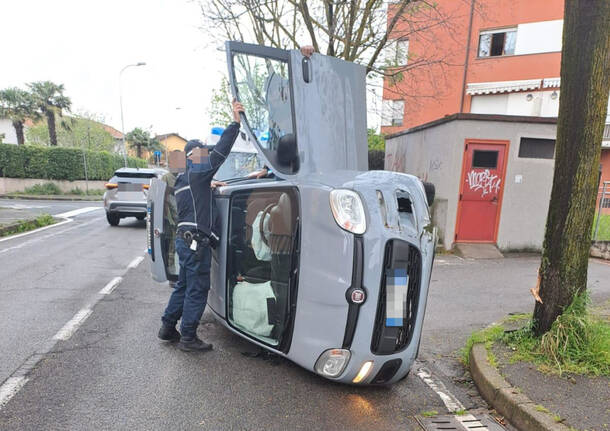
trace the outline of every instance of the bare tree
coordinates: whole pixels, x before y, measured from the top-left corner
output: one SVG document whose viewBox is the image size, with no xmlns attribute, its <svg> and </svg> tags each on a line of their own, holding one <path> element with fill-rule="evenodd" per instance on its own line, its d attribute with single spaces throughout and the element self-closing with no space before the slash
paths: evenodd
<svg viewBox="0 0 610 431">
<path fill-rule="evenodd" d="M 541 266 L 539 271 L 540 281 L 540 300 L 536 302 L 534 313 L 535 331 L 539 336 L 549 330 L 555 320 L 572 301 L 575 296 L 586 291 L 588 261 L 596 195 L 598 184 L 598 169 L 600 160 L 601 144 L 610 88 L 610 3 L 606 0 L 565 0 L 565 9 L 561 71 L 561 91 L 557 130 L 555 170 L 547 221 Z"/>
<path fill-rule="evenodd" d="M 435 2 L 426 0 L 401 0 L 390 3 L 380 0 L 207 0 L 199 2 L 205 21 L 204 28 L 211 37 L 219 41 L 230 39 L 287 49 L 293 48 L 298 49 L 301 45 L 312 44 L 317 52 L 365 65 L 369 77 L 391 77 L 391 83 L 401 81 L 415 69 L 421 68 L 442 70 L 449 63 L 447 50 L 440 46 L 435 49 L 434 30 L 453 32 L 452 17 L 439 9 Z M 416 35 L 420 38 L 429 39 L 428 49 L 415 55 L 400 55 L 397 41 L 406 40 Z M 427 73 L 428 79 L 437 81 L 440 73 Z M 381 80 L 377 80 L 377 85 L 381 85 Z M 414 94 L 404 94 L 408 98 Z"/>
</svg>

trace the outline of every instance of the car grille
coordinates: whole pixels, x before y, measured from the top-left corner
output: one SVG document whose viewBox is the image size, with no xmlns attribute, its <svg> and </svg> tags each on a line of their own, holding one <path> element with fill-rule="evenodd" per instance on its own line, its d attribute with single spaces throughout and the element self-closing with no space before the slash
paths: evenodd
<svg viewBox="0 0 610 431">
<path fill-rule="evenodd" d="M 421 282 L 421 255 L 418 249 L 405 241 L 391 240 L 386 245 L 384 259 L 384 269 L 381 282 L 376 317 L 371 346 L 371 351 L 378 355 L 391 354 L 404 350 L 411 343 L 417 312 Z M 408 284 L 406 298 L 403 308 L 402 326 L 386 326 L 386 282 L 388 270 L 407 268 Z"/>
</svg>

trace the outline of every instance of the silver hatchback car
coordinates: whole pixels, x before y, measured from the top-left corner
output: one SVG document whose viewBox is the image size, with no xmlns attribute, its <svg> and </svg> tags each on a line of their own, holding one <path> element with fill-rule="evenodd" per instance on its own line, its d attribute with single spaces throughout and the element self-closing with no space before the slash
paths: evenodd
<svg viewBox="0 0 610 431">
<path fill-rule="evenodd" d="M 159 169 L 129 168 L 121 168 L 116 171 L 111 179 L 105 184 L 106 190 L 103 197 L 104 206 L 108 223 L 112 226 L 117 226 L 121 218 L 130 217 L 135 217 L 139 220 L 143 220 L 146 216 L 146 204 L 148 191 L 151 179 L 161 177 L 166 171 Z"/>
<path fill-rule="evenodd" d="M 215 197 L 221 241 L 213 253 L 211 283 L 208 304 L 214 316 L 231 331 L 326 378 L 350 384 L 391 384 L 406 377 L 418 353 L 437 234 L 431 224 L 428 198 L 422 182 L 414 176 L 384 171 L 368 171 L 365 82 L 365 67 L 316 53 L 308 59 L 302 53 L 227 41 L 227 58 L 233 95 L 246 106 L 242 124 L 266 165 L 272 168 L 276 178 L 235 180 L 216 191 Z M 171 245 L 175 231 L 166 202 L 171 199 L 171 188 L 166 182 L 152 179 L 149 197 L 149 249 L 153 279 L 160 281 L 176 279 L 177 262 Z"/>
</svg>

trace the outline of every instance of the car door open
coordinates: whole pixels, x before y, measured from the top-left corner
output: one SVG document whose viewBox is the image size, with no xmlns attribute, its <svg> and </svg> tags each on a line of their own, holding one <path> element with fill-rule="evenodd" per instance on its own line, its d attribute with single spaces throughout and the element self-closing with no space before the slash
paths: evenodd
<svg viewBox="0 0 610 431">
<path fill-rule="evenodd" d="M 305 57 L 297 50 L 290 51 L 235 42 L 227 42 L 226 47 L 230 81 L 233 94 L 244 106 L 243 125 L 267 163 L 282 178 L 303 178 L 313 173 L 330 172 L 338 170 L 368 170 L 366 122 L 365 89 L 365 67 L 331 57 L 315 54 L 311 58 Z"/>
</svg>

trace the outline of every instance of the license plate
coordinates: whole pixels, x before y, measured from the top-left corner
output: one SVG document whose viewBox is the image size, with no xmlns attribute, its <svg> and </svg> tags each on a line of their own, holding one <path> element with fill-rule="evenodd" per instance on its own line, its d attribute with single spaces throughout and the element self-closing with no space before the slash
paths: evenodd
<svg viewBox="0 0 610 431">
<path fill-rule="evenodd" d="M 136 191 L 142 191 L 142 184 L 132 183 L 119 183 L 118 186 L 118 190 L 122 192 L 125 191 L 125 192 Z"/>
<path fill-rule="evenodd" d="M 387 271 L 386 276 L 386 327 L 396 327 L 403 326 L 403 321 L 405 313 L 405 308 L 408 289 L 408 282 L 409 278 L 406 269 L 398 269 L 394 268 Z"/>
</svg>

